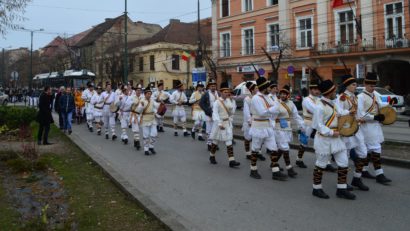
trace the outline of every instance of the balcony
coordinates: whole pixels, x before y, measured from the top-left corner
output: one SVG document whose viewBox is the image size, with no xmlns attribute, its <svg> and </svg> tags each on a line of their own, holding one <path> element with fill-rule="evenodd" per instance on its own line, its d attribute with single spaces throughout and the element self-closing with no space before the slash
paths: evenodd
<svg viewBox="0 0 410 231">
<path fill-rule="evenodd" d="M 410 48 L 410 36 L 405 36 L 402 38 L 393 38 L 389 39 L 381 38 L 379 39 L 375 38 L 367 40 L 367 39 L 360 40 L 356 40 L 351 42 L 347 41 L 342 43 L 343 42 L 335 42 L 316 44 L 309 55 L 314 56 L 329 55 L 338 54 L 361 53 L 365 52 L 397 49 Z"/>
</svg>

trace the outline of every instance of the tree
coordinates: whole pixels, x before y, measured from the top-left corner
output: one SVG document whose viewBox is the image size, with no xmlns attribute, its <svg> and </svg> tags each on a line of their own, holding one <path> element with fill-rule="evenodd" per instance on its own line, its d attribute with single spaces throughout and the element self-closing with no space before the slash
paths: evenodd
<svg viewBox="0 0 410 231">
<path fill-rule="evenodd" d="M 16 22 L 20 21 L 24 21 L 25 19 L 22 15 L 25 11 L 27 4 L 32 1 L 30 0 L 0 0 L 0 34 L 3 36 L 7 35 L 6 34 L 8 29 L 12 29 L 13 30 L 21 28 L 21 26 Z"/>
</svg>

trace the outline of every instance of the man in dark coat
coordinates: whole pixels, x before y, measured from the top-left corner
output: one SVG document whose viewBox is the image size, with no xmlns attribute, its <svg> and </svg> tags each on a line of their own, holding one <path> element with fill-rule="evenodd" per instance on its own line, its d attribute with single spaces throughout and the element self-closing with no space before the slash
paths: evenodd
<svg viewBox="0 0 410 231">
<path fill-rule="evenodd" d="M 40 146 L 42 142 L 43 144 L 44 145 L 48 145 L 52 144 L 48 142 L 48 135 L 50 128 L 50 124 L 54 122 L 51 114 L 52 102 L 51 89 L 48 85 L 44 88 L 44 92 L 40 95 L 38 107 L 39 107 L 39 113 L 38 111 L 37 121 L 39 122 L 38 139 L 38 143 Z"/>
<path fill-rule="evenodd" d="M 63 121 L 63 117 L 61 113 L 60 106 L 60 99 L 62 95 L 63 95 L 65 90 L 64 86 L 61 86 L 59 89 L 58 93 L 56 95 L 54 104 L 54 108 L 57 113 L 58 113 L 59 117 L 59 126 L 60 130 L 63 130 L 64 126 Z"/>
<path fill-rule="evenodd" d="M 64 131 L 64 133 L 66 133 L 68 129 L 68 134 L 72 134 L 72 117 L 73 113 L 75 110 L 75 105 L 74 98 L 71 91 L 71 87 L 67 87 L 65 93 L 61 96 L 59 100 L 60 106 L 60 110 L 63 117 Z"/>
</svg>

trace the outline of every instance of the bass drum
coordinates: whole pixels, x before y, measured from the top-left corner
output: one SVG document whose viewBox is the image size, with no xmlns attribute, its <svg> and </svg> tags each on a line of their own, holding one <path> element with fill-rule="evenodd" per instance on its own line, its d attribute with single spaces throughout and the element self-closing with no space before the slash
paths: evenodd
<svg viewBox="0 0 410 231">
<path fill-rule="evenodd" d="M 397 114 L 395 110 L 392 107 L 388 106 L 380 109 L 380 114 L 383 114 L 385 116 L 385 120 L 381 123 L 384 125 L 389 125 L 394 124 L 397 118 Z"/>
<path fill-rule="evenodd" d="M 164 116 L 167 110 L 167 108 L 165 104 L 164 103 L 160 103 L 160 104 L 157 110 L 157 114 L 161 116 Z"/>
<path fill-rule="evenodd" d="M 355 135 L 359 128 L 358 123 L 354 116 L 349 115 L 345 115 L 338 118 L 338 130 L 341 136 L 348 137 Z"/>
</svg>

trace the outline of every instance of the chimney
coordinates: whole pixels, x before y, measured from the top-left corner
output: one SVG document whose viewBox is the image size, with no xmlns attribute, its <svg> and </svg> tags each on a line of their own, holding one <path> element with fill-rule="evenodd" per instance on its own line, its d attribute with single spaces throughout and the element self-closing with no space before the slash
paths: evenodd
<svg viewBox="0 0 410 231">
<path fill-rule="evenodd" d="M 175 23 L 180 23 L 180 20 L 178 19 L 170 19 L 170 24 Z"/>
</svg>

